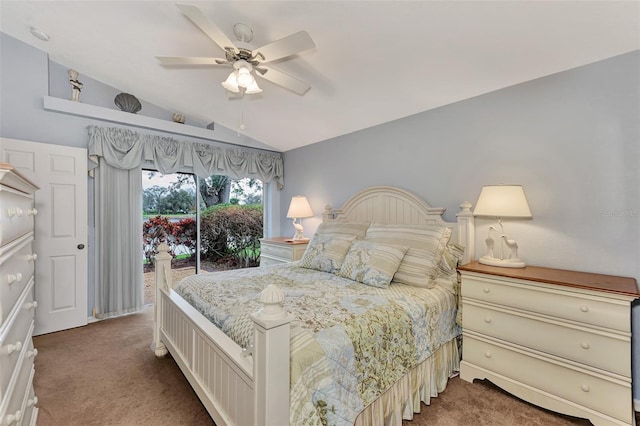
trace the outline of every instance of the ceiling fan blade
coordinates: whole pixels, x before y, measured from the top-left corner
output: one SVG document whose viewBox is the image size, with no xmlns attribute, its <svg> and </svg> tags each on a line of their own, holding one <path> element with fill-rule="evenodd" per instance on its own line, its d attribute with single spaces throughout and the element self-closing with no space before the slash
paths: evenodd
<svg viewBox="0 0 640 426">
<path fill-rule="evenodd" d="M 160 56 L 156 56 L 156 59 L 163 65 L 225 65 L 230 63 L 226 59 L 206 57 L 176 57 Z"/>
<path fill-rule="evenodd" d="M 311 87 L 309 83 L 293 77 L 269 67 L 261 67 L 260 73 L 255 74 L 271 82 L 300 95 L 304 95 Z M 262 70 L 267 70 L 263 74 Z"/>
<path fill-rule="evenodd" d="M 316 47 L 315 43 L 306 31 L 301 31 L 273 42 L 259 48 L 253 50 L 252 53 L 262 62 L 269 62 L 290 56 L 303 51 Z"/>
<path fill-rule="evenodd" d="M 192 5 L 179 3 L 177 5 L 181 12 L 197 26 L 203 32 L 221 48 L 225 51 L 225 48 L 232 48 L 237 54 L 238 50 L 228 37 L 223 33 L 221 29 L 205 16 L 203 12 L 198 8 Z"/>
</svg>

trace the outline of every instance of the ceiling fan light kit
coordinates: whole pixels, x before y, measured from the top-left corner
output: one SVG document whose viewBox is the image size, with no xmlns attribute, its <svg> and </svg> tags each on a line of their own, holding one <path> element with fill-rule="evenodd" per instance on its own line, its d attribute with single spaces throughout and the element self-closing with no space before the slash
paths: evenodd
<svg viewBox="0 0 640 426">
<path fill-rule="evenodd" d="M 306 50 L 316 47 L 315 43 L 306 31 L 300 31 L 256 49 L 235 46 L 219 27 L 207 18 L 202 11 L 193 5 L 183 4 L 177 4 L 180 11 L 217 45 L 225 52 L 225 58 L 157 57 L 161 64 L 170 66 L 181 65 L 233 66 L 234 70 L 221 85 L 228 91 L 235 94 L 257 94 L 262 92 L 255 79 L 254 74 L 258 76 L 300 95 L 304 95 L 310 88 L 309 83 L 284 73 L 264 64 L 292 56 Z M 238 23 L 233 26 L 233 34 L 240 43 L 247 43 L 253 40 L 253 31 L 247 24 Z"/>
<path fill-rule="evenodd" d="M 257 94 L 262 92 L 251 72 L 253 68 L 249 63 L 243 60 L 239 60 L 233 63 L 235 70 L 231 72 L 226 80 L 220 84 L 229 91 L 235 93 L 239 93 L 242 91 L 247 94 Z"/>
</svg>

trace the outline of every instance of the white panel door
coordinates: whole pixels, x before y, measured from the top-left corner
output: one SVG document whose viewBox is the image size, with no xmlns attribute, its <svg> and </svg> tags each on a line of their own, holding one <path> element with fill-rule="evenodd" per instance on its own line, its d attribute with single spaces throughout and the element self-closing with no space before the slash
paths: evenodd
<svg viewBox="0 0 640 426">
<path fill-rule="evenodd" d="M 88 316 L 87 303 L 88 280 L 87 219 L 87 149 L 1 138 L 0 143 L 0 161 L 11 164 L 40 188 L 35 195 L 35 206 L 37 210 L 34 251 L 37 255 L 35 281 L 35 296 L 37 303 L 34 335 L 38 335 L 86 325 Z"/>
</svg>

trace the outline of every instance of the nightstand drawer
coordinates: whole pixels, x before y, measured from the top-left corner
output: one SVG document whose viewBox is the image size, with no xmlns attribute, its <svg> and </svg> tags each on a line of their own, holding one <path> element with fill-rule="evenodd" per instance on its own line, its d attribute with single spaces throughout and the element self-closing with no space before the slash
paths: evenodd
<svg viewBox="0 0 640 426">
<path fill-rule="evenodd" d="M 285 261 L 279 258 L 273 258 L 268 256 L 263 253 L 262 253 L 260 257 L 260 266 L 266 266 L 278 264 L 289 263 L 288 261 Z"/>
<path fill-rule="evenodd" d="M 524 313 L 479 305 L 469 299 L 465 301 L 463 313 L 463 328 L 550 354 L 561 357 L 590 366 L 628 377 L 631 375 L 631 366 L 630 335 L 609 333 L 578 326 Z"/>
<path fill-rule="evenodd" d="M 507 280 L 500 277 L 492 278 L 464 275 L 462 286 L 462 294 L 463 298 L 473 299 L 510 307 L 573 321 L 612 329 L 629 333 L 631 325 L 629 305 L 629 301 L 601 297 L 584 292 L 580 293 L 562 289 L 556 286 L 512 279 Z"/>
<path fill-rule="evenodd" d="M 535 354 L 522 351 L 516 348 L 479 339 L 474 336 L 465 335 L 463 346 L 465 362 L 504 376 L 564 399 L 618 419 L 632 425 L 631 385 L 630 381 L 617 380 L 578 369 Z"/>
<path fill-rule="evenodd" d="M 261 247 L 261 254 L 268 256 L 289 259 L 293 260 L 293 247 L 276 245 L 262 244 Z"/>
<path fill-rule="evenodd" d="M 273 238 L 264 238 L 260 240 L 261 244 L 261 253 L 260 262 L 261 266 L 271 265 L 281 263 L 290 263 L 301 259 L 305 251 L 308 244 L 308 241 L 291 242 L 287 237 L 275 237 Z"/>
</svg>

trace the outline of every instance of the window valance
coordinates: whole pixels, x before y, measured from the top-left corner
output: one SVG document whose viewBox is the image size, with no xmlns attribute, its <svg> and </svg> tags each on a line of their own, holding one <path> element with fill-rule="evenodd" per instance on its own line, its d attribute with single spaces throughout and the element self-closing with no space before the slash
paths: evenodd
<svg viewBox="0 0 640 426">
<path fill-rule="evenodd" d="M 235 147 L 219 146 L 202 143 L 194 143 L 156 135 L 142 134 L 130 129 L 113 127 L 103 127 L 91 125 L 88 129 L 90 137 L 89 144 L 89 158 L 97 166 L 97 157 L 101 157 L 112 167 L 129 170 L 136 167 L 152 165 L 164 175 L 188 170 L 201 177 L 207 177 L 213 175 L 226 175 L 234 179 L 257 178 L 265 182 L 276 181 L 280 190 L 284 185 L 282 154 L 272 152 Z"/>
</svg>

